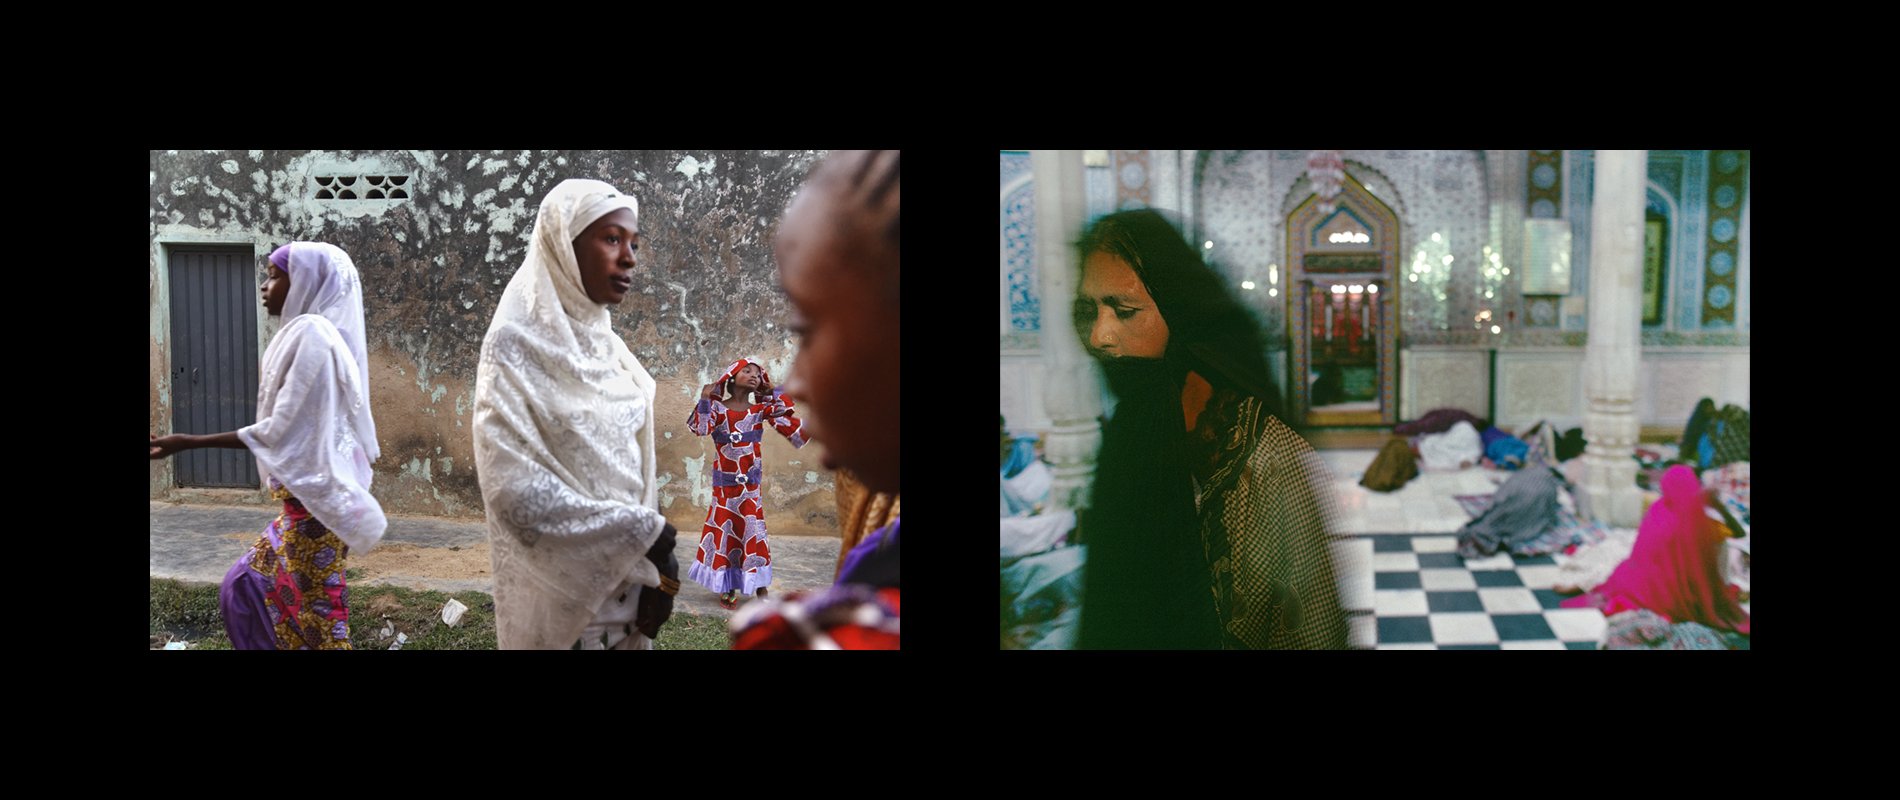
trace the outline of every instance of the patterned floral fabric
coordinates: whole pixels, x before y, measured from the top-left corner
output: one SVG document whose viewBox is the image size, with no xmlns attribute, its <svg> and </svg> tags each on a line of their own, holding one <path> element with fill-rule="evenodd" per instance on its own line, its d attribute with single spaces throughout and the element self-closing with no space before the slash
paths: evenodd
<svg viewBox="0 0 1900 800">
<path fill-rule="evenodd" d="M 284 512 L 266 528 L 249 555 L 249 568 L 266 579 L 269 587 L 263 596 L 279 650 L 324 649 L 351 649 L 345 563 L 349 548 L 314 517 L 281 483 L 271 480 L 271 498 L 284 502 Z"/>
<path fill-rule="evenodd" d="M 687 422 L 695 435 L 710 436 L 714 444 L 712 502 L 704 521 L 695 560 L 688 571 L 690 578 L 717 593 L 736 591 L 749 595 L 771 583 L 771 563 L 762 497 L 763 457 L 762 437 L 767 428 L 774 429 L 797 447 L 803 447 L 802 422 L 792 414 L 792 401 L 775 387 L 767 403 L 756 403 L 736 411 L 722 402 L 701 398 Z M 744 366 L 755 363 L 742 359 L 728 369 L 721 381 L 729 380 Z"/>
<path fill-rule="evenodd" d="M 1748 649 L 1748 637 L 1744 634 L 1719 632 L 1705 625 L 1693 621 L 1672 624 L 1666 617 L 1646 609 L 1637 609 L 1609 617 L 1605 637 L 1599 649 L 1612 650 L 1717 650 Z"/>
<path fill-rule="evenodd" d="M 1705 487 L 1717 490 L 1719 498 L 1728 512 L 1745 529 L 1736 535 L 1744 535 L 1749 524 L 1750 492 L 1749 461 L 1730 462 L 1719 468 L 1704 472 L 1701 477 Z"/>
<path fill-rule="evenodd" d="M 731 619 L 734 650 L 805 649 L 900 649 L 900 591 L 896 588 L 875 589 L 861 584 L 840 584 L 816 593 L 795 593 L 783 599 L 775 598 L 749 603 Z"/>
</svg>

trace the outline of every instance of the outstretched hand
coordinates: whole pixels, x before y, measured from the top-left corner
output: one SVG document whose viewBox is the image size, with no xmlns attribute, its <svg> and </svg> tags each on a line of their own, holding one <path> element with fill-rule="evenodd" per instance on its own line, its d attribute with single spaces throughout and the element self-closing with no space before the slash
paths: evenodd
<svg viewBox="0 0 1900 800">
<path fill-rule="evenodd" d="M 159 437 L 151 434 L 151 460 L 156 460 L 170 456 L 188 448 L 185 436 L 180 434 L 171 434 L 164 437 Z"/>
<path fill-rule="evenodd" d="M 719 389 L 720 382 L 716 381 L 702 386 L 701 399 L 710 400 L 715 399 Z"/>
</svg>

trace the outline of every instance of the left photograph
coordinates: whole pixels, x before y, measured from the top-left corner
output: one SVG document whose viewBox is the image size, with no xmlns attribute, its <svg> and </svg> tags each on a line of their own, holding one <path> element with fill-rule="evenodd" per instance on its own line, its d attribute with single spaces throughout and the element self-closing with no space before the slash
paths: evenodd
<svg viewBox="0 0 1900 800">
<path fill-rule="evenodd" d="M 151 649 L 896 649 L 899 645 L 897 418 L 899 151 L 375 151 L 151 150 L 150 272 Z M 873 402 L 891 410 L 888 422 L 846 424 Z"/>
</svg>

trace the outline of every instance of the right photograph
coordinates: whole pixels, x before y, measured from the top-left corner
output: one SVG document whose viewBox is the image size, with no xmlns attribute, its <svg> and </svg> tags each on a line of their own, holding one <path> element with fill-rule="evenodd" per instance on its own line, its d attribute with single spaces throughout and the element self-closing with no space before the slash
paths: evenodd
<svg viewBox="0 0 1900 800">
<path fill-rule="evenodd" d="M 1749 150 L 1005 150 L 1000 152 L 999 233 L 1001 649 L 1749 649 Z"/>
</svg>

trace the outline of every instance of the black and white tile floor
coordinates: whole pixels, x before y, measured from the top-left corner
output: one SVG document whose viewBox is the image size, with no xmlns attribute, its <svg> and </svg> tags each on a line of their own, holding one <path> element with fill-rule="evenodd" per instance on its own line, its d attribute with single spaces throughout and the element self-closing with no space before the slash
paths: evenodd
<svg viewBox="0 0 1900 800">
<path fill-rule="evenodd" d="M 1339 513 L 1336 547 L 1340 565 L 1343 596 L 1353 616 L 1353 646 L 1366 649 L 1595 649 L 1607 623 L 1597 610 L 1559 608 L 1560 597 L 1551 589 L 1566 556 L 1516 557 L 1505 554 L 1469 561 L 1455 554 L 1456 531 L 1471 518 L 1456 502 L 1455 496 L 1490 494 L 1510 474 L 1475 467 L 1457 472 L 1426 472 L 1393 493 L 1372 492 L 1356 484 L 1376 453 L 1369 450 L 1333 450 L 1320 453 L 1332 471 Z"/>
</svg>

